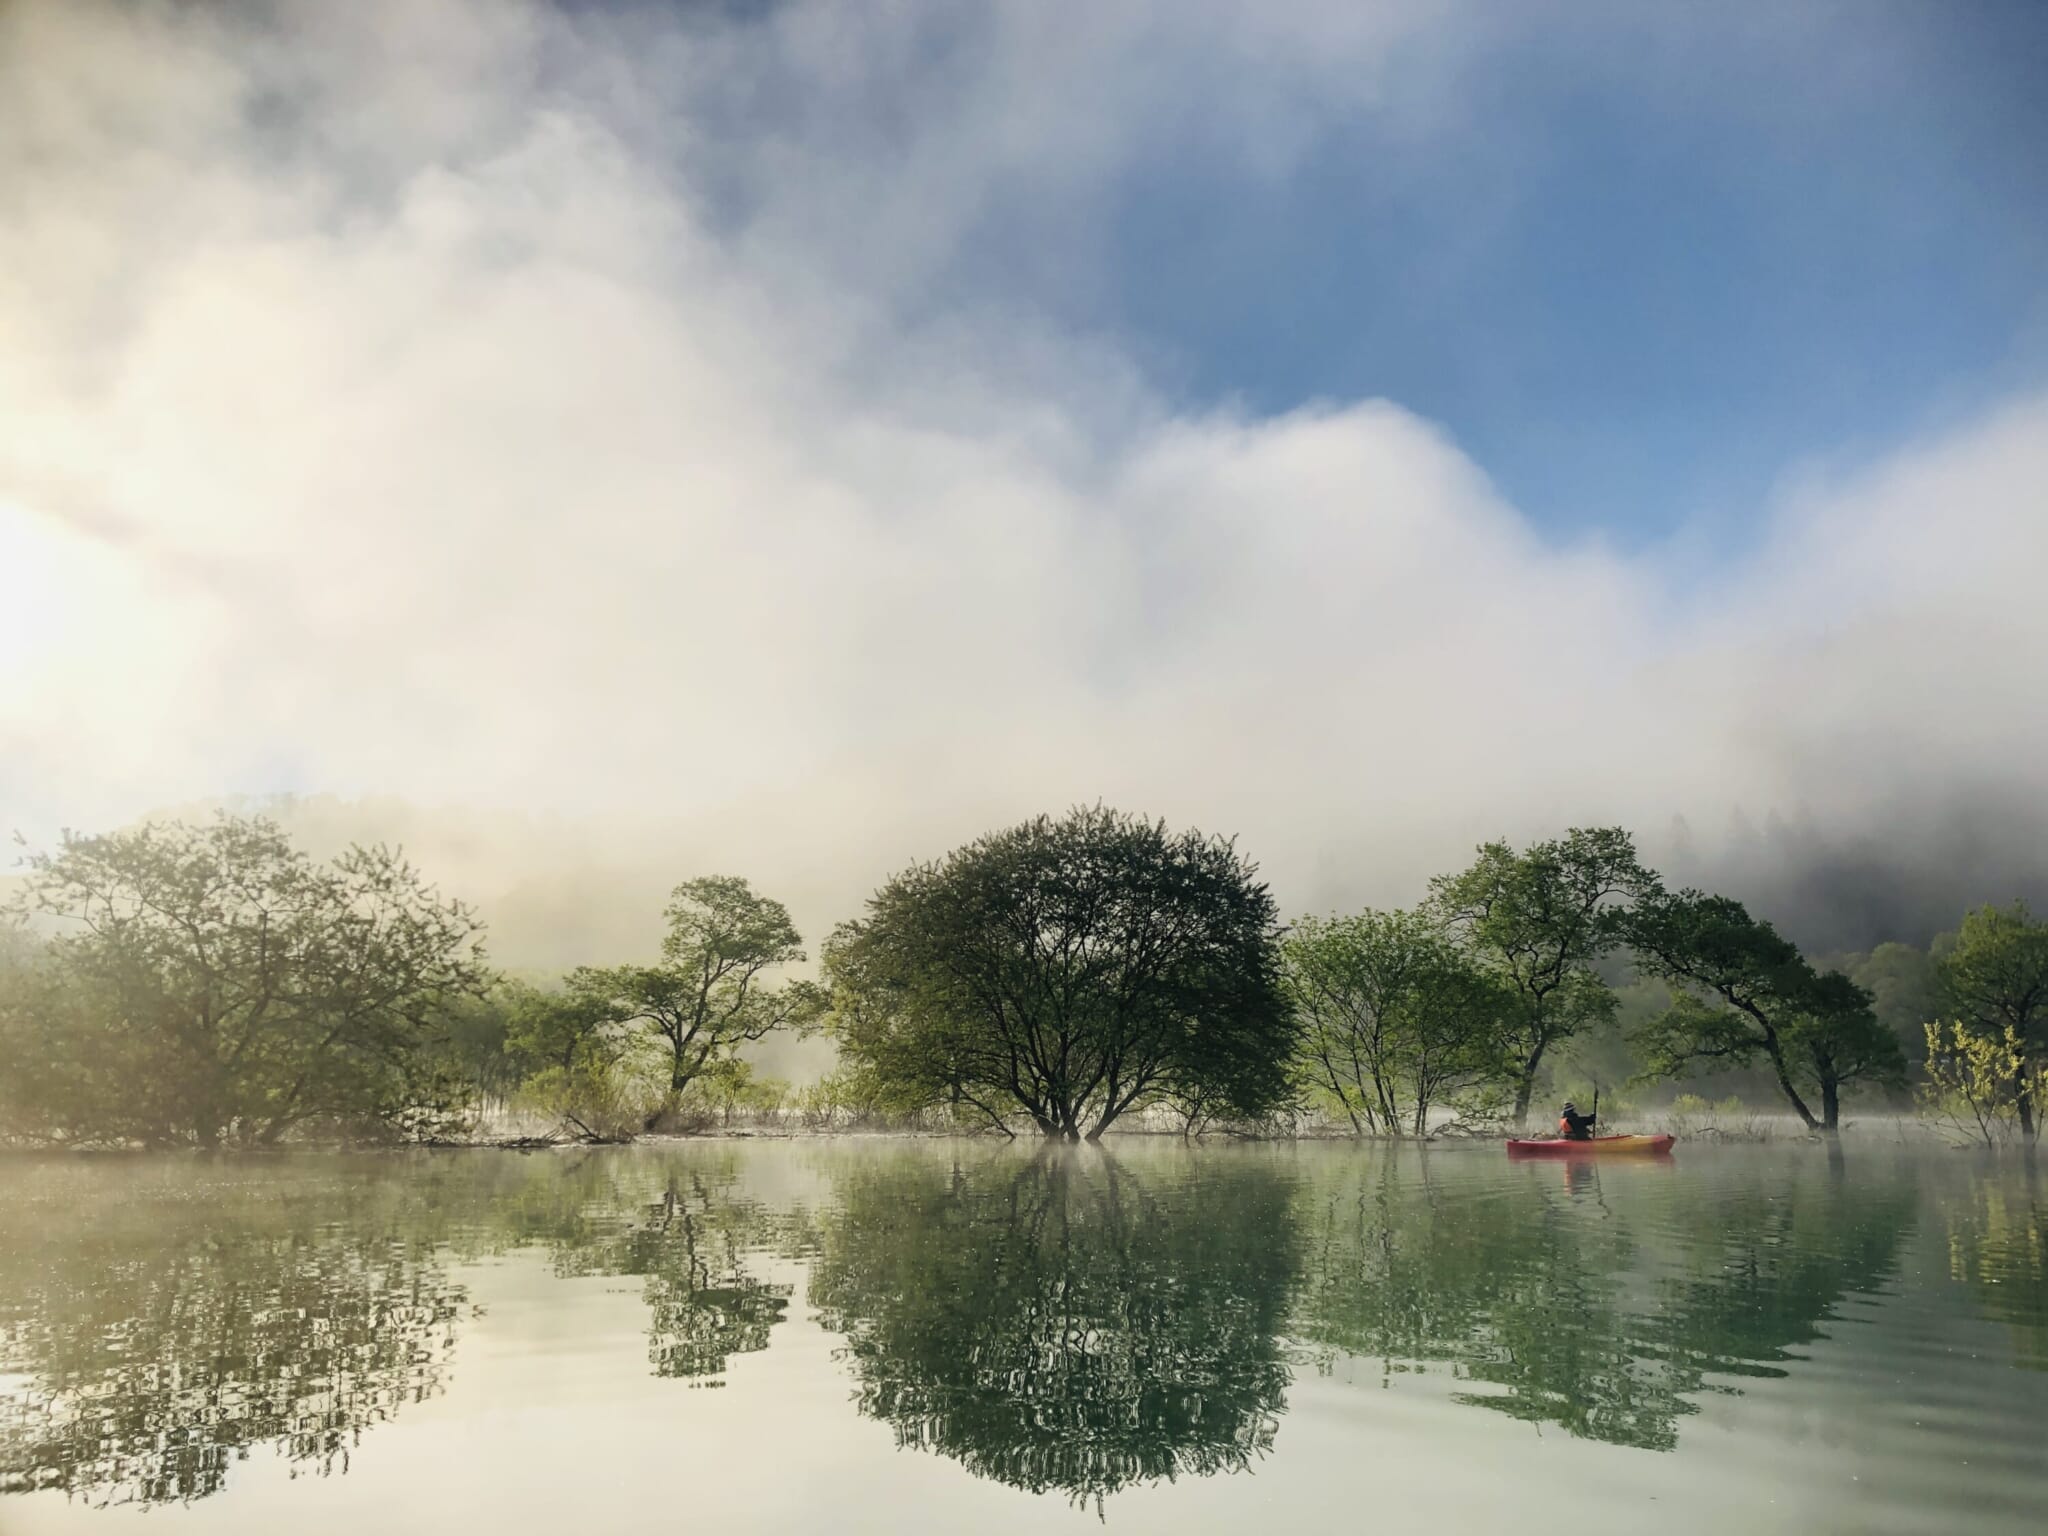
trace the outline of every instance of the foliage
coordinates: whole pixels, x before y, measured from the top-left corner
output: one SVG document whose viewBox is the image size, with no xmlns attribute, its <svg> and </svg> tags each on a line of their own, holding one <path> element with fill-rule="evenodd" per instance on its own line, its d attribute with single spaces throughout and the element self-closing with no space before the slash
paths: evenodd
<svg viewBox="0 0 2048 1536">
<path fill-rule="evenodd" d="M 1906 1058 L 1896 1034 L 1877 1021 L 1870 994 L 1837 971 L 1816 974 L 1808 985 L 1804 1003 L 1791 1017 L 1786 1036 L 1797 1080 L 1816 1088 L 1821 1096 L 1824 1129 L 1832 1131 L 1839 1127 L 1842 1090 L 1860 1083 L 1892 1091 L 1904 1089 Z"/>
<path fill-rule="evenodd" d="M 1935 964 L 1943 1006 L 1973 1032 L 2012 1051 L 2012 1069 L 2006 1090 L 2022 1137 L 2030 1143 L 2038 1137 L 2039 1070 L 2048 1063 L 2048 921 L 2035 921 L 2023 901 L 2006 908 L 1986 906 L 1967 913 L 1951 947 Z"/>
<path fill-rule="evenodd" d="M 663 1046 L 667 1059 L 668 1095 L 663 1107 L 675 1109 L 693 1080 L 746 1045 L 781 1030 L 808 1032 L 824 1013 L 824 994 L 813 984 L 800 981 L 777 986 L 768 982 L 769 973 L 806 958 L 800 939 L 782 903 L 755 894 L 743 878 L 720 876 L 690 880 L 676 887 L 666 913 L 669 924 L 659 965 L 577 969 L 569 978 L 567 990 L 588 1008 L 623 1022 L 644 1024 Z"/>
<path fill-rule="evenodd" d="M 440 1070 L 462 1086 L 464 1092 L 474 1100 L 503 1101 L 518 1087 L 523 1064 L 510 1039 L 521 994 L 532 989 L 500 979 L 478 993 L 457 996 L 444 1008 L 442 1020 L 429 1049 Z"/>
<path fill-rule="evenodd" d="M 821 1078 L 795 1089 L 786 1101 L 800 1124 L 814 1130 L 909 1130 L 962 1128 L 953 1120 L 949 1106 L 925 1104 L 887 1081 L 868 1064 L 849 1059 Z"/>
<path fill-rule="evenodd" d="M 0 1140 L 18 1138 L 40 1143 L 90 1138 L 89 1126 L 104 1121 L 106 1111 L 95 1101 L 123 1076 L 104 1062 L 119 1041 L 109 1042 L 105 1019 L 92 1007 L 84 989 L 67 983 L 46 946 L 21 927 L 0 923 Z"/>
<path fill-rule="evenodd" d="M 633 1028 L 616 999 L 596 989 L 562 986 L 548 989 L 509 981 L 495 995 L 506 1016 L 505 1041 L 508 1069 L 518 1084 L 510 1099 L 516 1107 L 558 1123 L 581 1140 L 607 1142 L 629 1139 L 665 1101 L 659 1059 L 643 1034 Z"/>
<path fill-rule="evenodd" d="M 485 985 L 476 920 L 462 904 L 442 900 L 396 852 L 353 846 L 329 864 L 315 864 L 271 822 L 223 815 L 202 829 L 170 822 L 101 836 L 66 835 L 58 853 L 32 855 L 19 911 L 57 930 L 1 1013 L 17 1094 L 42 1105 L 40 1132 L 61 1140 L 263 1144 L 316 1120 L 354 1129 L 376 1124 L 421 1137 L 443 1134 L 466 1120 L 474 1097 L 441 1050 L 453 1011 Z"/>
<path fill-rule="evenodd" d="M 665 1100 L 649 1078 L 622 1069 L 620 1065 L 585 1060 L 568 1067 L 552 1064 L 541 1068 L 523 1081 L 512 1100 L 516 1106 L 562 1124 L 579 1139 L 594 1142 L 628 1141 Z"/>
<path fill-rule="evenodd" d="M 1953 1020 L 1935 1020 L 1926 1024 L 1926 1080 L 1921 1091 L 1923 1104 L 1940 1119 L 1992 1146 L 2017 1138 L 2032 1140 L 2020 1112 L 2021 1102 L 2039 1105 L 2048 1091 L 2048 1065 L 2030 1060 L 2018 1030 L 2009 1024 L 1995 1036 L 1981 1027 Z"/>
<path fill-rule="evenodd" d="M 1701 1064 L 1739 1065 L 1760 1058 L 1767 1061 L 1787 1101 L 1810 1130 L 1838 1130 L 1842 1089 L 1859 1081 L 1894 1086 L 1903 1078 L 1904 1059 L 1895 1037 L 1875 1021 L 1868 994 L 1838 972 L 1816 973 L 1790 942 L 1732 898 L 1656 890 L 1642 894 L 1627 921 L 1626 934 L 1642 969 L 1677 988 L 1670 1008 L 1640 1028 L 1635 1037 L 1651 1074 L 1681 1075 Z M 1817 1117 L 1806 1096 L 1818 1092 L 1822 1111 Z"/>
<path fill-rule="evenodd" d="M 1910 1066 L 1918 1067 L 1925 1048 L 1925 1024 L 1939 1015 L 1941 1008 L 1939 980 L 1933 959 L 1926 950 L 1898 942 L 1885 942 L 1866 953 L 1848 957 L 1837 967 L 1872 995 L 1872 1009 L 1879 1022 L 1898 1038 Z"/>
<path fill-rule="evenodd" d="M 514 1073 L 526 1075 L 551 1067 L 567 1071 L 581 1067 L 610 1064 L 630 1052 L 632 1041 L 624 1011 L 617 1001 L 599 990 L 563 986 L 548 988 L 506 981 L 494 994 L 505 1016 L 504 1048 Z"/>
<path fill-rule="evenodd" d="M 728 1058 L 718 1062 L 701 1074 L 695 1086 L 722 1125 L 731 1125 L 736 1115 L 769 1120 L 778 1114 L 790 1096 L 790 1085 L 785 1081 L 757 1076 L 752 1064 L 738 1058 Z"/>
<path fill-rule="evenodd" d="M 1302 1063 L 1316 1090 L 1326 1093 L 1359 1133 L 1427 1135 L 1430 1108 L 1501 1073 L 1516 997 L 1496 976 L 1479 968 L 1426 913 L 1370 911 L 1348 919 L 1306 919 L 1291 930 L 1283 945 L 1286 988 L 1302 1029 Z"/>
<path fill-rule="evenodd" d="M 1432 881 L 1432 906 L 1443 919 L 1459 929 L 1515 996 L 1506 1043 L 1515 1081 L 1514 1124 L 1523 1126 L 1545 1056 L 1558 1044 L 1613 1016 L 1613 994 L 1590 967 L 1619 941 L 1622 902 L 1654 883 L 1639 861 L 1629 834 L 1620 828 L 1572 829 L 1564 838 L 1536 843 L 1520 854 L 1502 840 L 1483 845 L 1468 870 Z"/>
<path fill-rule="evenodd" d="M 865 917 L 835 932 L 824 957 L 834 1000 L 833 1028 L 843 1053 L 905 1102 L 979 1113 L 997 1126 L 1021 1111 L 1045 1136 L 1094 1139 L 1125 1112 L 1170 1094 L 1204 1095 L 1235 1116 L 1258 1117 L 1285 1099 L 1295 1030 L 1279 979 L 1273 899 L 1231 843 L 1096 807 L 1038 819 L 977 840 L 939 862 L 910 868 L 875 892 Z"/>
</svg>

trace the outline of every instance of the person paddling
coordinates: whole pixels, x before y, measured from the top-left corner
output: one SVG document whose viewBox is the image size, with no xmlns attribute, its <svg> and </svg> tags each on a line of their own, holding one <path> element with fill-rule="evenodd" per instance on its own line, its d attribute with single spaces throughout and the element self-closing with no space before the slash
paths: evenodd
<svg viewBox="0 0 2048 1536">
<path fill-rule="evenodd" d="M 1562 1108 L 1559 1120 L 1559 1133 L 1564 1140 L 1585 1141 L 1592 1139 L 1592 1128 L 1597 1120 L 1597 1113 L 1580 1114 L 1574 1103 L 1567 1101 Z"/>
</svg>

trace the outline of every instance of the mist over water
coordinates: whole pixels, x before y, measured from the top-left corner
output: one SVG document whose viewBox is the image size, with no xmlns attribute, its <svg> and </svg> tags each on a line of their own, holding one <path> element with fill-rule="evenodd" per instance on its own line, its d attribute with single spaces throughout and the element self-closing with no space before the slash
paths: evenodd
<svg viewBox="0 0 2048 1536">
<path fill-rule="evenodd" d="M 2016 1533 L 2048 1529 L 2048 1188 L 2033 1159 L 2048 929 L 2007 903 L 2048 911 L 2048 128 L 2035 7 L 1750 6 L 1741 20 L 1606 0 L 1146 0 L 707 4 L 652 0 L 0 0 L 0 834 L 23 838 L 0 882 L 0 1536 L 438 1533 L 1264 1531 Z M 1465 1138 L 1575 1093 L 1611 1132 L 1669 1086 L 1675 1158 L 1520 1161 Z M 898 872 L 1068 807 L 1111 807 L 964 859 L 819 968 L 821 942 Z M 1301 918 L 1413 907 L 1492 839 L 1449 936 L 1372 912 L 1319 948 Z M 1099 1148 L 827 1133 L 980 1123 L 1081 1133 L 1121 1119 Z M 70 840 L 225 809 L 279 822 Z M 1430 1145 L 1246 1140 L 1351 1125 Z"/>
<path fill-rule="evenodd" d="M 1358 1500 L 1430 1509 L 1455 1531 L 1567 1504 L 1595 1529 L 1647 1520 L 1680 1533 L 1751 1526 L 1924 1532 L 1964 1508 L 1974 1530 L 2032 1531 L 2048 1492 L 2036 1431 L 2048 1404 L 2048 1194 L 2023 1166 L 1852 1140 L 1839 1165 L 1814 1148 L 1688 1148 L 1669 1164 L 1510 1164 L 1491 1148 L 1399 1152 L 1313 1145 L 1203 1148 L 1127 1138 L 1094 1150 L 877 1140 L 686 1144 L 515 1157 L 492 1153 L 211 1161 L 145 1157 L 10 1162 L 0 1194 L 5 1230 L 36 1235 L 0 1254 L 0 1527 L 17 1536 L 100 1529 L 133 1511 L 193 1531 L 428 1529 L 455 1517 L 512 1533 L 625 1522 L 659 1509 L 731 1530 L 1037 1528 L 1064 1515 L 1134 1531 L 1240 1529 L 1248 1518 L 1304 1523 Z"/>
</svg>

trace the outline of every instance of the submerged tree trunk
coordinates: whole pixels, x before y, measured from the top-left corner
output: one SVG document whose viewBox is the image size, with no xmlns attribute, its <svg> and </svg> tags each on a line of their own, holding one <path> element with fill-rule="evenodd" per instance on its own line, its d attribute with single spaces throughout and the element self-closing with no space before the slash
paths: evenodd
<svg viewBox="0 0 2048 1536">
<path fill-rule="evenodd" d="M 1824 1077 L 1821 1083 L 1823 1116 L 1822 1128 L 1827 1135 L 1833 1137 L 1839 1135 L 1840 1105 L 1839 1085 L 1832 1077 Z"/>
<path fill-rule="evenodd" d="M 2014 1079 L 2015 1101 L 2023 1144 L 2032 1146 L 2037 1140 L 2037 1126 L 2034 1104 L 2027 1073 L 2027 1063 L 2022 1056 L 2020 1068 Z"/>
</svg>

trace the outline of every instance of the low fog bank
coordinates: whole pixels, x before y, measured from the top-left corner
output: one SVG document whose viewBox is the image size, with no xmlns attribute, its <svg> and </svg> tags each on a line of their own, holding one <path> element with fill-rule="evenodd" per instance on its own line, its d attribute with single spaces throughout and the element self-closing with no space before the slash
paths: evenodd
<svg viewBox="0 0 2048 1536">
<path fill-rule="evenodd" d="M 489 924 L 491 953 L 505 968 L 542 972 L 653 955 L 663 929 L 661 912 L 673 885 L 711 872 L 739 874 L 789 907 L 812 952 L 835 923 L 858 915 L 866 896 L 888 875 L 1002 823 L 1001 815 L 955 827 L 870 815 L 832 827 L 804 825 L 796 816 L 692 825 L 673 820 L 523 815 L 330 795 L 222 800 L 219 806 L 276 818 L 314 856 L 330 855 L 351 841 L 401 844 L 434 881 L 477 907 Z M 1888 821 L 1859 826 L 1810 808 L 1753 815 L 1741 808 L 1632 827 L 1644 856 L 1672 885 L 1694 885 L 1740 898 L 1811 953 L 1862 951 L 1893 940 L 1922 948 L 1974 906 L 2023 899 L 2048 908 L 2048 804 L 2015 800 L 1900 806 Z M 1427 838 L 1400 827 L 1354 830 L 1335 840 L 1342 857 L 1268 804 L 1253 807 L 1261 833 L 1216 815 L 1197 822 L 1204 830 L 1235 837 L 1268 877 L 1286 915 L 1417 903 L 1432 876 L 1465 863 L 1479 835 L 1528 841 L 1566 830 L 1519 814 L 1464 840 L 1442 828 Z M 208 816 L 215 805 L 196 802 L 161 812 L 190 821 Z M 1018 808 L 1008 820 L 1064 805 Z"/>
<path fill-rule="evenodd" d="M 1705 844 L 1683 820 L 1642 841 L 1647 855 L 1670 880 L 1736 896 L 1776 925 L 1810 954 L 1861 951 L 1889 941 L 1923 947 L 1937 934 L 1953 929 L 1965 909 L 2026 899 L 2037 911 L 2048 905 L 2048 800 L 2015 797 L 2010 800 L 1957 801 L 1916 810 L 1902 805 L 1893 819 L 1879 825 L 1831 827 L 1815 816 L 1765 817 L 1760 827 L 1737 815 L 1720 841 Z"/>
</svg>

